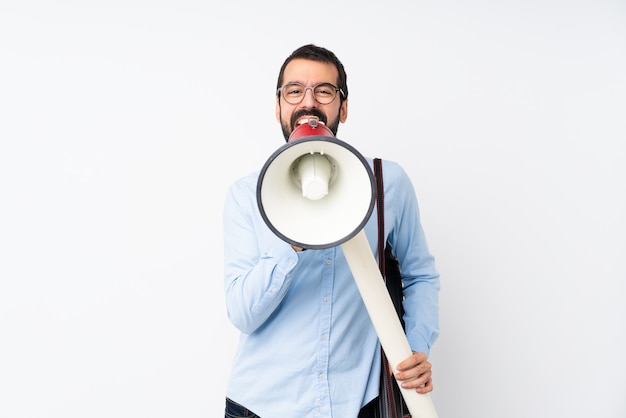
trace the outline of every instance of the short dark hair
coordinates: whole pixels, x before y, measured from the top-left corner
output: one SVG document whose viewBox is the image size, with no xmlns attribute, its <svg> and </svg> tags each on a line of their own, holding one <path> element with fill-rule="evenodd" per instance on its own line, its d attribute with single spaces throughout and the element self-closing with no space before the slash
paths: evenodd
<svg viewBox="0 0 626 418">
<path fill-rule="evenodd" d="M 347 75 L 343 65 L 333 52 L 325 48 L 317 46 L 313 44 L 307 44 L 293 51 L 286 59 L 282 65 L 279 74 L 277 84 L 277 90 L 282 86 L 284 79 L 284 72 L 287 65 L 294 59 L 304 59 L 334 64 L 338 71 L 337 87 L 343 91 L 344 96 L 340 96 L 340 100 L 345 100 L 348 96 Z"/>
</svg>

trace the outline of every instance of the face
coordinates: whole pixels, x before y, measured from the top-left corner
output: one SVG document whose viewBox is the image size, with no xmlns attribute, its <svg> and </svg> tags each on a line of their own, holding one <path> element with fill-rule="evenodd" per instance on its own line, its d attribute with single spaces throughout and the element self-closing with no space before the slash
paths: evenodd
<svg viewBox="0 0 626 418">
<path fill-rule="evenodd" d="M 298 104 L 294 105 L 287 103 L 281 95 L 276 98 L 276 117 L 282 128 L 286 141 L 300 120 L 306 120 L 310 116 L 317 116 L 336 136 L 339 123 L 344 123 L 347 117 L 348 100 L 340 101 L 339 92 L 333 102 L 328 104 L 320 104 L 314 98 L 311 90 L 307 88 L 303 100 Z M 313 86 L 323 82 L 337 85 L 338 72 L 334 64 L 302 59 L 294 59 L 284 68 L 283 85 L 292 82 L 296 82 L 306 86 Z"/>
</svg>

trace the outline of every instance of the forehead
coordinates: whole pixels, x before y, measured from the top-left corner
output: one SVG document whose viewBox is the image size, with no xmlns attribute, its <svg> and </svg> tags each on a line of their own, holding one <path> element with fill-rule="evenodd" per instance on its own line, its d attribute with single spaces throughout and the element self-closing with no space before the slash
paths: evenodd
<svg viewBox="0 0 626 418">
<path fill-rule="evenodd" d="M 304 59 L 295 59 L 288 63 L 284 71 L 283 80 L 283 85 L 292 82 L 298 82 L 307 85 L 311 85 L 326 82 L 334 84 L 338 83 L 338 71 L 334 64 Z"/>
</svg>

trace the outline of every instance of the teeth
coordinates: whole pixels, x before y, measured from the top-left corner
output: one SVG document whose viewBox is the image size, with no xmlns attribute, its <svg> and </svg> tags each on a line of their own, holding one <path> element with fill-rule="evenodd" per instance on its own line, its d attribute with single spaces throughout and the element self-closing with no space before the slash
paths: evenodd
<svg viewBox="0 0 626 418">
<path fill-rule="evenodd" d="M 298 126 L 309 122 L 312 119 L 316 121 L 318 123 L 324 124 L 324 122 L 320 120 L 319 119 L 318 117 L 314 116 L 307 116 L 298 120 L 297 123 Z"/>
</svg>

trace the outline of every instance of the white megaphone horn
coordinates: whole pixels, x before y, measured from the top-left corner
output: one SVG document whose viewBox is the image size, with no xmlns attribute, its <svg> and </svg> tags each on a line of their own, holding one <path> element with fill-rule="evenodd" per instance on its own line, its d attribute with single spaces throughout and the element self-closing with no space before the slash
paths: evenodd
<svg viewBox="0 0 626 418">
<path fill-rule="evenodd" d="M 323 249 L 340 245 L 382 346 L 393 370 L 397 372 L 396 365 L 410 356 L 412 352 L 363 228 L 371 216 L 375 203 L 375 184 L 373 172 L 365 158 L 353 147 L 335 137 L 329 129 L 315 118 L 295 128 L 288 142 L 271 155 L 261 170 L 257 185 L 257 201 L 261 215 L 270 229 L 283 240 L 293 245 L 309 249 Z M 399 389 L 413 418 L 438 418 L 437 414 L 429 394 L 418 394 L 414 389 Z"/>
<path fill-rule="evenodd" d="M 350 239 L 362 229 L 372 213 L 375 202 L 373 191 L 375 186 L 373 174 L 366 160 L 350 145 L 335 138 L 330 130 L 323 123 L 305 124 L 297 126 L 287 143 L 272 154 L 261 171 L 257 187 L 257 199 L 262 217 L 275 234 L 291 244 L 310 249 L 321 249 L 336 246 Z"/>
</svg>

